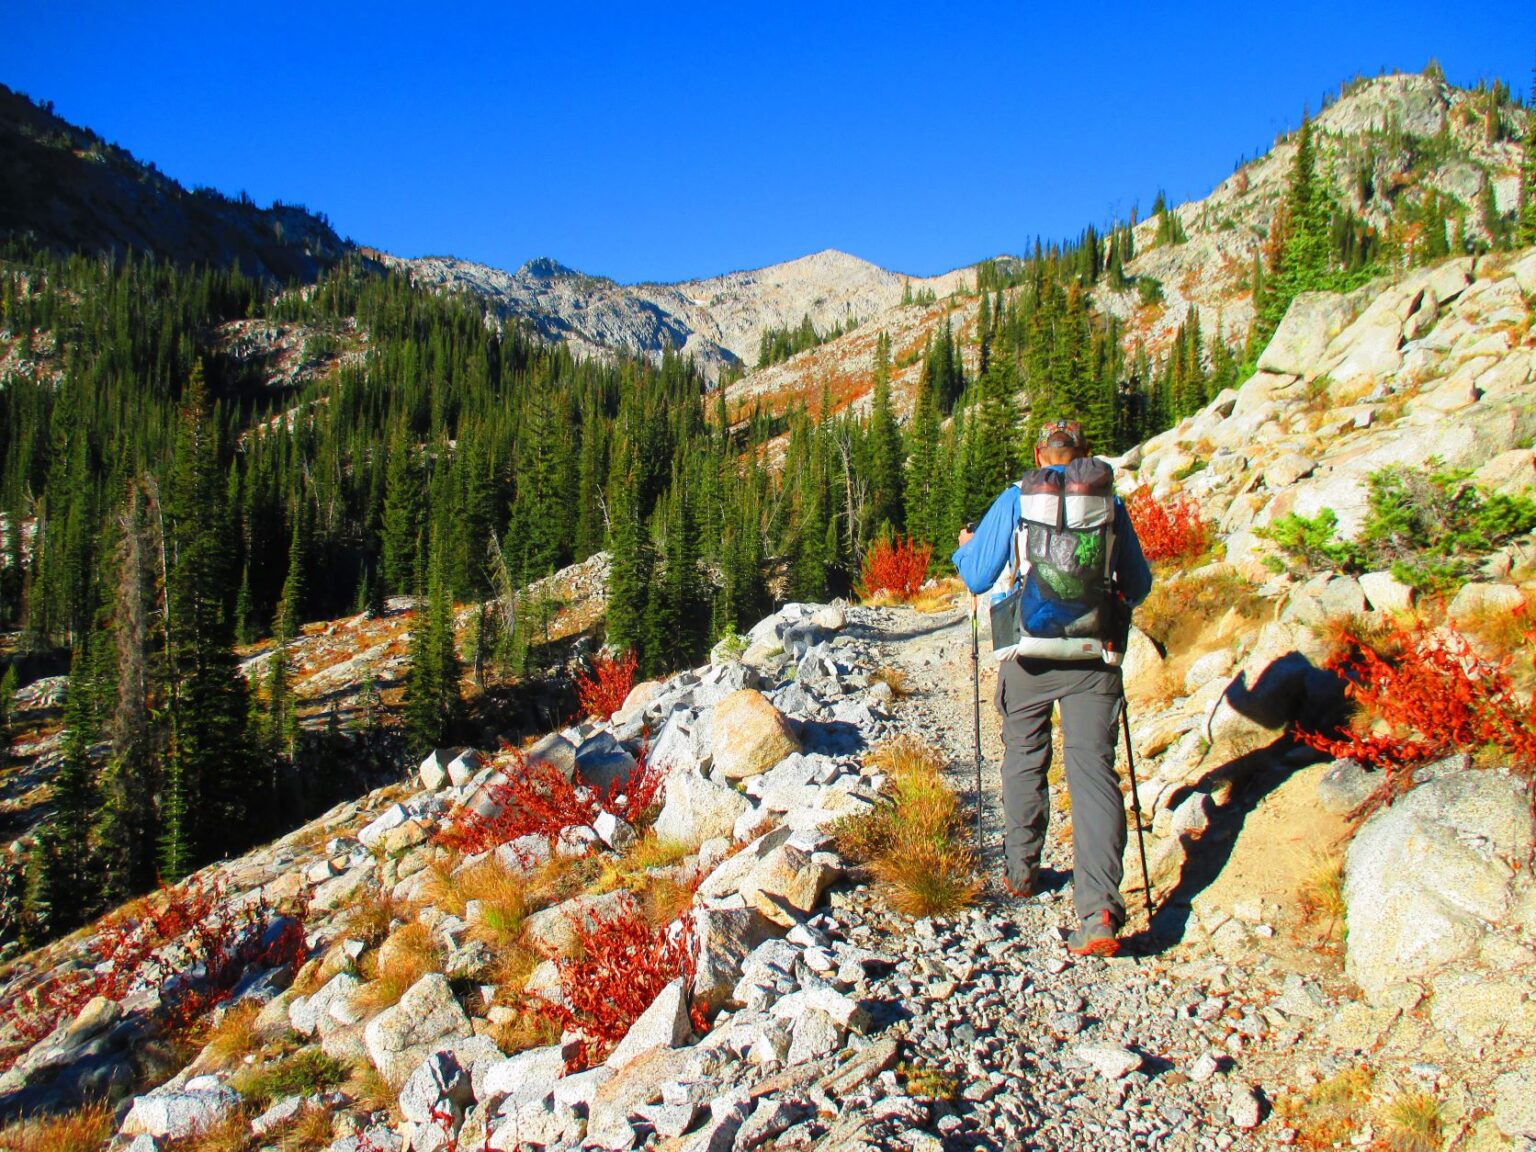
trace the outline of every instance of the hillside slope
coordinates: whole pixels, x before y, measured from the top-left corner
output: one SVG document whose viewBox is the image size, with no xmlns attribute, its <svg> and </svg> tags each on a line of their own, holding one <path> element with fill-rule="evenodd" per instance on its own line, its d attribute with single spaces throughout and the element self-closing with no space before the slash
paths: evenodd
<svg viewBox="0 0 1536 1152">
<path fill-rule="evenodd" d="M 280 281 L 311 281 L 339 260 L 349 248 L 323 218 L 299 207 L 277 204 L 262 210 L 246 199 L 232 200 L 210 189 L 191 191 L 86 129 L 75 126 L 0 83 L 0 239 L 13 237 L 60 252 L 123 253 L 129 249 L 179 263 L 228 267 L 238 262 L 244 273 Z"/>
<path fill-rule="evenodd" d="M 184 897 L 218 936 L 243 923 L 246 944 L 196 968 L 163 940 L 125 977 L 101 958 L 136 956 L 117 927 L 85 932 L 18 961 L 4 973 L 0 1035 L 15 1062 L 0 1081 L 0 1109 L 64 1107 L 97 1090 L 132 1098 L 119 1136 L 183 1137 L 206 1125 L 237 1138 L 306 1135 L 313 1148 L 580 1147 L 951 1147 L 1005 1138 L 1054 1148 L 1330 1146 L 1344 1134 L 1434 1131 L 1435 1146 L 1506 1150 L 1536 1136 L 1532 943 L 1531 814 L 1521 779 L 1534 765 L 1482 749 L 1424 767 L 1419 790 L 1353 824 L 1345 818 L 1380 777 L 1318 755 L 1295 732 L 1324 727 L 1344 702 L 1341 679 L 1326 665 L 1331 625 L 1382 635 L 1407 621 L 1459 623 L 1482 660 L 1508 655 L 1513 608 L 1536 596 L 1536 520 L 1476 554 L 1449 604 L 1421 598 L 1392 571 L 1304 570 L 1253 531 L 1292 513 L 1334 512 L 1344 538 L 1360 537 L 1380 469 L 1468 468 L 1485 493 L 1513 499 L 1536 490 L 1536 251 L 1442 263 L 1354 293 L 1299 297 L 1250 380 L 1117 462 L 1121 487 L 1192 499 L 1219 527 L 1208 555 L 1164 564 L 1125 663 L 1146 844 L 1159 909 L 1135 961 L 1067 957 L 1069 793 L 1057 782 L 1048 891 L 1025 903 L 992 895 L 964 914 L 909 921 L 888 910 L 835 831 L 837 819 L 872 811 L 886 780 L 872 749 L 901 734 L 938 745 L 958 787 L 970 781 L 968 630 L 958 612 L 926 617 L 906 609 L 787 606 L 700 668 L 636 687 L 612 720 L 572 726 L 528 751 L 595 789 L 625 778 L 601 817 L 551 776 L 517 801 L 522 755 L 437 753 L 404 781 L 338 808 L 271 846 L 211 867 Z M 667 782 L 658 810 L 633 759 L 642 747 Z M 210 1036 L 176 1013 L 224 998 Z M 633 952 L 602 961 L 619 922 Z M 994 869 L 999 819 L 992 810 L 983 864 Z M 655 830 L 636 845 L 620 811 Z M 1432 539 L 1407 560 L 1422 566 L 1445 541 Z M 691 969 L 665 944 L 687 940 Z M 1139 876 L 1133 837 L 1125 875 Z"/>
</svg>

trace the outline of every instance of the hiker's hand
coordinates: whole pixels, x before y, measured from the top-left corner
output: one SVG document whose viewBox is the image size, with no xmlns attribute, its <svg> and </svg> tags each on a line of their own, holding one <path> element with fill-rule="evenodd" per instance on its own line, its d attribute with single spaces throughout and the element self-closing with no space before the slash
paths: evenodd
<svg viewBox="0 0 1536 1152">
<path fill-rule="evenodd" d="M 958 546 L 963 547 L 971 541 L 976 534 L 968 528 L 963 528 L 959 534 L 958 539 Z"/>
</svg>

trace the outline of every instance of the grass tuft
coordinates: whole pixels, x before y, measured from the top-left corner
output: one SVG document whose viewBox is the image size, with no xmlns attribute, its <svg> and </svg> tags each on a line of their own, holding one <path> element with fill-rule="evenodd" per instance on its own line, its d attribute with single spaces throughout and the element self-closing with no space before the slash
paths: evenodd
<svg viewBox="0 0 1536 1152">
<path fill-rule="evenodd" d="M 1341 855 L 1318 852 L 1315 856 L 1298 894 L 1298 900 L 1304 919 L 1310 923 L 1323 925 L 1325 939 L 1331 938 L 1337 929 L 1344 924 L 1346 908 L 1344 893 L 1344 861 Z"/>
<path fill-rule="evenodd" d="M 899 913 L 914 917 L 950 914 L 973 903 L 981 890 L 958 799 L 942 778 L 943 756 L 933 748 L 909 737 L 900 737 L 875 749 L 869 762 L 887 775 L 886 794 L 873 813 L 839 822 L 833 828 L 840 850 L 852 859 L 869 865 L 888 904 Z"/>
<path fill-rule="evenodd" d="M 1364 1128 L 1368 1121 L 1366 1109 L 1374 1079 L 1374 1073 L 1362 1064 L 1343 1070 L 1318 1084 L 1304 1097 L 1285 1097 L 1277 1101 L 1276 1109 L 1289 1125 L 1297 1130 L 1301 1147 L 1326 1148 L 1346 1141 Z"/>
<path fill-rule="evenodd" d="M 331 1145 L 335 1131 L 332 1115 L 327 1108 L 307 1104 L 299 1113 L 292 1125 L 283 1132 L 278 1142 L 279 1152 L 322 1152 Z"/>
<path fill-rule="evenodd" d="M 262 1041 L 255 1024 L 263 1006 L 252 1001 L 231 1006 L 205 1034 L 194 1038 L 204 1045 L 205 1056 L 212 1068 L 227 1069 L 238 1065 L 244 1057 L 259 1049 Z"/>
<path fill-rule="evenodd" d="M 0 1128 L 0 1147 L 9 1152 L 95 1152 L 106 1145 L 115 1129 L 113 1108 L 102 1102 L 57 1115 L 17 1121 Z"/>
<path fill-rule="evenodd" d="M 365 961 L 364 970 L 370 981 L 357 994 L 359 1005 L 377 1011 L 390 1007 L 397 1003 L 412 986 L 429 973 L 442 971 L 443 957 L 440 948 L 425 925 L 414 921 L 402 926 L 393 933 Z"/>
<path fill-rule="evenodd" d="M 284 1097 L 295 1095 L 311 1095 L 337 1087 L 347 1081 L 350 1069 L 348 1065 L 326 1054 L 318 1048 L 302 1048 L 279 1060 L 261 1067 L 242 1070 L 231 1079 L 231 1086 L 251 1103 L 263 1108 Z"/>
<path fill-rule="evenodd" d="M 885 683 L 895 698 L 900 698 L 907 695 L 910 690 L 909 679 L 905 670 L 892 666 L 884 666 L 874 671 L 869 678 L 872 683 Z"/>
<path fill-rule="evenodd" d="M 1422 1091 L 1414 1091 L 1396 1097 L 1385 1109 L 1382 1117 L 1387 1148 L 1392 1152 L 1438 1152 L 1442 1138 L 1442 1110 L 1440 1102 L 1434 1097 Z"/>
<path fill-rule="evenodd" d="M 932 1065 L 905 1063 L 897 1070 L 904 1081 L 908 1094 L 916 1098 L 936 1101 L 951 1102 L 958 1097 L 960 1089 L 959 1081 L 952 1075 Z"/>
</svg>

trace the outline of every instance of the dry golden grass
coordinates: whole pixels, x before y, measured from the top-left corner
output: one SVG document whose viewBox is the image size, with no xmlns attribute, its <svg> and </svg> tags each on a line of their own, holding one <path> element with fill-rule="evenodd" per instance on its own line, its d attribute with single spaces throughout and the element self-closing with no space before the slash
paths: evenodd
<svg viewBox="0 0 1536 1152">
<path fill-rule="evenodd" d="M 278 1139 L 279 1152 L 320 1152 L 331 1145 L 334 1134 L 334 1125 L 332 1115 L 328 1109 L 320 1106 L 306 1105 Z"/>
<path fill-rule="evenodd" d="M 932 614 L 950 611 L 957 607 L 957 602 L 968 593 L 962 581 L 955 577 L 948 577 L 923 586 L 909 602 L 909 606 L 921 613 Z"/>
<path fill-rule="evenodd" d="M 916 1098 L 938 1101 L 953 1101 L 959 1096 L 960 1084 L 955 1077 L 934 1066 L 921 1064 L 904 1063 L 897 1069 L 905 1084 L 908 1094 Z"/>
<path fill-rule="evenodd" d="M 260 1048 L 261 1038 L 255 1027 L 256 1018 L 260 1015 L 262 1006 L 254 1002 L 246 1002 L 234 1006 L 225 1011 L 215 1025 L 203 1032 L 194 1031 L 192 1039 L 204 1046 L 205 1058 L 213 1069 L 227 1069 L 237 1066 L 244 1057 Z"/>
<path fill-rule="evenodd" d="M 238 1109 L 225 1119 L 202 1131 L 161 1145 L 165 1152 L 251 1152 L 263 1142 L 250 1131 L 250 1116 L 242 1109 Z"/>
<path fill-rule="evenodd" d="M 1289 1126 L 1297 1129 L 1299 1145 L 1304 1148 L 1319 1149 L 1332 1147 L 1359 1132 L 1368 1121 L 1367 1111 L 1374 1074 L 1365 1065 L 1347 1068 L 1317 1085 L 1305 1097 L 1282 1097 L 1276 1104 L 1276 1110 Z"/>
<path fill-rule="evenodd" d="M 503 1018 L 493 1025 L 490 1034 L 492 1040 L 503 1053 L 510 1055 L 559 1042 L 561 1027 L 547 1016 L 523 1007 L 512 1016 Z"/>
<path fill-rule="evenodd" d="M 1442 1139 L 1442 1110 L 1440 1102 L 1434 1097 L 1422 1091 L 1414 1091 L 1397 1096 L 1383 1111 L 1382 1118 L 1386 1147 L 1392 1152 L 1438 1152 Z"/>
<path fill-rule="evenodd" d="M 471 901 L 479 901 L 480 918 L 476 925 L 476 934 L 492 945 L 500 946 L 512 943 L 521 936 L 523 923 L 529 911 L 527 887 L 523 876 L 509 868 L 493 854 L 460 873 L 454 880 L 454 888 L 465 906 Z"/>
<path fill-rule="evenodd" d="M 525 942 L 520 941 L 496 950 L 493 965 L 485 975 L 485 979 L 496 987 L 496 1001 L 504 1005 L 513 1003 L 524 990 L 530 976 L 544 958 L 540 952 Z"/>
<path fill-rule="evenodd" d="M 1261 619 L 1268 607 L 1254 587 L 1233 568 L 1222 567 L 1198 576 L 1157 581 L 1147 599 L 1135 610 L 1134 621 L 1139 628 L 1166 650 L 1170 657 L 1180 654 L 1208 635 L 1210 625 L 1216 622 L 1241 627 Z"/>
<path fill-rule="evenodd" d="M 1525 636 L 1532 627 L 1533 616 L 1532 611 L 1536 606 L 1536 597 L 1526 591 L 1523 607 L 1519 610 L 1483 605 L 1459 619 L 1458 626 L 1480 654 L 1492 658 L 1498 658 L 1510 653 L 1519 653 L 1525 646 Z"/>
<path fill-rule="evenodd" d="M 868 760 L 887 775 L 886 793 L 874 812 L 862 817 L 841 821 L 834 827 L 840 849 L 855 860 L 868 862 L 886 902 L 901 914 L 916 917 L 950 914 L 973 903 L 981 889 L 957 796 L 942 779 L 943 755 L 911 737 L 900 737 L 878 747 Z"/>
<path fill-rule="evenodd" d="M 345 1090 L 353 1099 L 355 1109 L 370 1112 L 396 1109 L 399 1094 L 392 1090 L 382 1075 L 368 1059 L 364 1058 L 355 1064 L 351 1075 L 345 1083 Z"/>
<path fill-rule="evenodd" d="M 886 666 L 875 670 L 869 678 L 872 683 L 885 683 L 894 697 L 899 698 L 907 695 L 910 690 L 907 673 L 903 669 L 892 666 Z"/>
<path fill-rule="evenodd" d="M 63 1114 L 19 1121 L 0 1128 L 0 1148 L 8 1152 L 96 1152 L 105 1145 L 115 1129 L 113 1108 L 104 1103 L 96 1103 Z"/>
<path fill-rule="evenodd" d="M 363 971 L 370 981 L 356 994 L 359 1005 L 375 1011 L 390 1007 L 397 1003 L 409 988 L 429 973 L 442 971 L 443 961 L 441 950 L 425 925 L 414 921 L 402 926 L 389 936 L 377 950 L 366 958 Z"/>
<path fill-rule="evenodd" d="M 369 948 L 376 947 L 388 937 L 397 922 L 410 920 L 416 913 L 416 907 L 410 903 L 396 900 L 391 890 L 365 889 L 358 896 L 345 921 L 345 931 L 348 936 L 362 941 Z"/>
<path fill-rule="evenodd" d="M 1305 921 L 1322 926 L 1325 939 L 1329 939 L 1343 925 L 1346 907 L 1344 896 L 1344 860 L 1340 854 L 1317 852 L 1298 894 L 1298 902 Z"/>
</svg>

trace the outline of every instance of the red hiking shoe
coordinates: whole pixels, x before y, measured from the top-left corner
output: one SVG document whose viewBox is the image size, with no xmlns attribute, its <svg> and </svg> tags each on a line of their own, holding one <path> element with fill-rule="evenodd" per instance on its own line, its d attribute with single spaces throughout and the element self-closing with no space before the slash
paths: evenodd
<svg viewBox="0 0 1536 1152">
<path fill-rule="evenodd" d="M 1087 955 L 1110 957 L 1119 952 L 1118 927 L 1109 911 L 1105 910 L 1084 919 L 1076 931 L 1068 938 L 1067 949 L 1072 955 L 1083 956 Z"/>
</svg>

